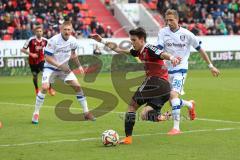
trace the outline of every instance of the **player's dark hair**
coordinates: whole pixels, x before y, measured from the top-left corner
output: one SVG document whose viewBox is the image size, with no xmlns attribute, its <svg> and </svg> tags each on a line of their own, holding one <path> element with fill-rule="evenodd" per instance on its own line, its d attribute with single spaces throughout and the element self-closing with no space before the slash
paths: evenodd
<svg viewBox="0 0 240 160">
<path fill-rule="evenodd" d="M 139 38 L 144 38 L 145 43 L 146 41 L 147 35 L 145 29 L 141 28 L 143 27 L 138 27 L 138 28 L 130 30 L 129 33 L 131 35 L 137 36 Z"/>
<path fill-rule="evenodd" d="M 34 27 L 34 31 L 36 31 L 38 29 L 43 29 L 42 25 L 40 24 L 36 24 Z"/>
</svg>

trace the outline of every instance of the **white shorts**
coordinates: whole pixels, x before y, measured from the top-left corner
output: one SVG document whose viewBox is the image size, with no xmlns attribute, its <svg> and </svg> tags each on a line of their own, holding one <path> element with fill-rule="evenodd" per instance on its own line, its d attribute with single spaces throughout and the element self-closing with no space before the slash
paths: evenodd
<svg viewBox="0 0 240 160">
<path fill-rule="evenodd" d="M 55 79 L 58 78 L 64 81 L 64 82 L 73 80 L 77 80 L 77 79 L 74 73 L 72 72 L 71 72 L 68 74 L 67 74 L 62 71 L 56 71 L 48 68 L 44 68 L 43 73 L 42 80 L 42 84 L 45 83 L 54 83 Z"/>
<path fill-rule="evenodd" d="M 171 85 L 171 90 L 175 91 L 181 95 L 182 95 L 186 94 L 184 92 L 184 85 L 187 75 L 187 73 L 172 73 L 174 74 L 169 74 L 169 81 Z"/>
</svg>

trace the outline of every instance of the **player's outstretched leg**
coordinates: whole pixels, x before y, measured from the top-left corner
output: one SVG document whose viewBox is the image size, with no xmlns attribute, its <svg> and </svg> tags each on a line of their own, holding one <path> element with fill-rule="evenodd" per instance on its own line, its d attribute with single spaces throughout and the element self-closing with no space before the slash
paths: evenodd
<svg viewBox="0 0 240 160">
<path fill-rule="evenodd" d="M 79 83 L 77 79 L 73 73 L 72 72 L 69 74 L 69 78 L 73 79 L 71 80 L 67 80 L 66 82 L 74 89 L 76 93 L 76 97 L 78 101 L 83 109 L 84 115 L 85 120 L 95 121 L 96 119 L 93 114 L 89 111 L 88 106 L 88 104 L 85 96 L 82 89 L 81 88 Z"/>
<path fill-rule="evenodd" d="M 95 121 L 96 119 L 92 113 L 90 112 L 89 111 L 87 101 L 85 96 L 84 96 L 82 91 L 80 92 L 78 92 L 76 96 L 78 101 L 79 101 L 79 102 L 83 109 L 84 115 L 85 120 Z"/>
<path fill-rule="evenodd" d="M 182 99 L 182 106 L 187 106 L 188 108 L 188 109 L 190 120 L 195 120 L 196 116 L 195 106 L 195 102 L 196 101 L 192 100 L 187 101 Z"/>
<path fill-rule="evenodd" d="M 85 96 L 84 95 L 83 91 L 82 90 L 78 92 L 77 93 L 76 97 L 83 109 L 84 114 L 84 118 L 85 120 L 96 121 L 96 119 L 93 114 L 89 111 L 88 106 L 88 104 Z"/>
</svg>

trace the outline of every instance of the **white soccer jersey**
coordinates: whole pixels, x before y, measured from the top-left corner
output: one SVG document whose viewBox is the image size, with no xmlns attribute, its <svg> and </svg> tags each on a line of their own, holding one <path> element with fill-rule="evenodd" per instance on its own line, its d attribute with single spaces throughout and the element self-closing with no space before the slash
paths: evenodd
<svg viewBox="0 0 240 160">
<path fill-rule="evenodd" d="M 183 71 L 187 71 L 188 67 L 188 59 L 190 55 L 190 50 L 191 46 L 196 49 L 198 50 L 200 49 L 200 45 L 201 43 L 193 33 L 188 30 L 181 27 L 176 32 L 172 32 L 169 27 L 165 27 L 159 31 L 158 38 L 158 42 L 157 46 L 167 52 L 173 55 L 173 56 L 177 56 L 182 58 L 182 60 L 180 64 L 174 67 L 173 66 L 170 62 L 167 62 L 169 73 L 174 73 L 179 71 L 179 70 Z"/>
<path fill-rule="evenodd" d="M 53 56 L 56 61 L 60 64 L 68 64 L 68 62 L 70 58 L 72 51 L 73 50 L 77 49 L 77 41 L 75 37 L 71 36 L 70 36 L 68 40 L 64 40 L 61 34 L 61 33 L 58 34 L 49 39 L 48 43 L 44 51 L 44 54 L 48 55 Z M 54 70 L 58 68 L 50 64 L 46 61 L 44 65 L 44 68 L 49 68 Z"/>
</svg>

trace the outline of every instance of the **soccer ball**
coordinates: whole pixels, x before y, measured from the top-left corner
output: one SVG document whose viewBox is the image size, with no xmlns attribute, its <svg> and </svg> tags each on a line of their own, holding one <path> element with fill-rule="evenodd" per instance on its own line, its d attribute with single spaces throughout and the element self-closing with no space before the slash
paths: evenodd
<svg viewBox="0 0 240 160">
<path fill-rule="evenodd" d="M 113 130 L 107 130 L 103 132 L 102 135 L 102 142 L 104 145 L 105 146 L 116 146 L 118 144 L 119 140 L 119 136 L 117 132 Z"/>
</svg>

